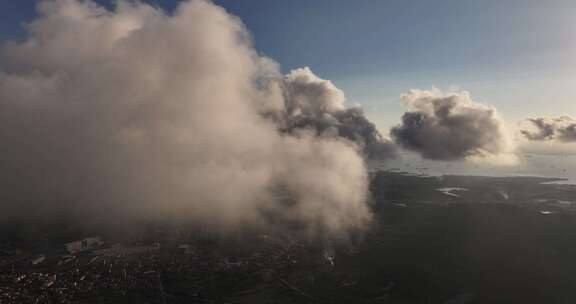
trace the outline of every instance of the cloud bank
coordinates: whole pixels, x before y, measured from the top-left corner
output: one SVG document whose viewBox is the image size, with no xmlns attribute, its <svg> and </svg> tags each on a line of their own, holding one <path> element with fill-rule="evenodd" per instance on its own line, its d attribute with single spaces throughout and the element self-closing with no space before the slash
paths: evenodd
<svg viewBox="0 0 576 304">
<path fill-rule="evenodd" d="M 401 124 L 391 129 L 391 137 L 401 146 L 407 149 L 418 153 L 428 159 L 441 160 L 482 159 L 498 157 L 512 151 L 513 145 L 504 122 L 495 108 L 473 101 L 467 92 L 444 93 L 436 89 L 428 90 L 412 90 L 402 95 L 402 99 L 407 108 L 407 112 L 403 115 Z"/>
<path fill-rule="evenodd" d="M 0 142 L 3 148 L 0 157 L 0 220 L 16 216 L 35 217 L 63 210 L 75 216 L 93 219 L 120 220 L 168 215 L 204 223 L 212 228 L 227 231 L 246 226 L 273 228 L 288 225 L 301 227 L 308 234 L 342 234 L 365 225 L 371 218 L 366 204 L 368 178 L 361 153 L 383 155 L 389 153 L 388 146 L 358 108 L 345 107 L 343 94 L 329 82 L 318 78 L 308 69 L 296 70 L 286 76 L 280 75 L 274 61 L 256 54 L 250 36 L 240 20 L 208 1 L 194 0 L 183 2 L 172 15 L 139 1 L 118 1 L 113 10 L 108 10 L 89 0 L 45 0 L 38 4 L 39 17 L 27 25 L 28 36 L 21 42 L 9 42 L 2 49 L 0 76 Z"/>
<path fill-rule="evenodd" d="M 523 136 L 529 140 L 536 141 L 555 141 L 565 143 L 572 142 L 576 142 L 576 120 L 567 116 L 563 116 L 555 118 L 547 117 L 530 118 L 525 121 L 521 130 L 520 131 Z"/>
</svg>

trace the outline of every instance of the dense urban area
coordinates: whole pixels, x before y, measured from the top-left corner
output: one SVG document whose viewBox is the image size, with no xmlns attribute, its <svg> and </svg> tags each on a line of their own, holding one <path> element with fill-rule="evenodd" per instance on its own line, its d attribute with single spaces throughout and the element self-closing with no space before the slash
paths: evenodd
<svg viewBox="0 0 576 304">
<path fill-rule="evenodd" d="M 146 223 L 139 231 L 120 236 L 104 231 L 91 231 L 71 223 L 29 223 L 17 222 L 2 224 L 0 252 L 0 303 L 310 303 L 571 303 L 576 297 L 576 219 L 575 186 L 560 184 L 558 180 L 528 177 L 476 177 L 454 176 L 431 177 L 387 171 L 373 173 L 371 188 L 374 220 L 367 232 L 352 239 L 298 239 L 287 233 L 242 232 L 232 238 L 212 234 L 198 227 L 185 227 L 163 222 Z"/>
</svg>

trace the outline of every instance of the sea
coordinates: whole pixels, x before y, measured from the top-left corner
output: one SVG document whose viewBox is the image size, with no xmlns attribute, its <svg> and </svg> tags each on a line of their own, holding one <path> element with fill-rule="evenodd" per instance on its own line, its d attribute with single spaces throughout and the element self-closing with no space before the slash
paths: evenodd
<svg viewBox="0 0 576 304">
<path fill-rule="evenodd" d="M 490 163 L 471 161 L 440 161 L 426 160 L 416 155 L 408 154 L 404 154 L 398 158 L 394 159 L 381 161 L 371 160 L 367 163 L 369 171 L 373 172 L 382 170 L 393 171 L 426 176 L 458 175 L 471 176 L 483 176 L 502 177 L 525 176 L 552 178 L 562 179 L 546 183 L 567 184 L 576 184 L 576 155 L 552 155 L 530 154 L 518 155 L 518 162 L 513 165 L 489 164 Z"/>
</svg>

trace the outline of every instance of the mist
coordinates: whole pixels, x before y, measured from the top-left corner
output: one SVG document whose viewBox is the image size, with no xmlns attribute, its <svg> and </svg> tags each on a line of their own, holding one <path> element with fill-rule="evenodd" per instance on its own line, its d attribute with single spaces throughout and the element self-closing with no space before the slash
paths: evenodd
<svg viewBox="0 0 576 304">
<path fill-rule="evenodd" d="M 78 219 L 122 223 L 126 220 L 169 217 L 202 223 L 213 229 L 226 232 L 241 227 L 273 229 L 296 224 L 308 235 L 341 235 L 366 226 L 372 217 L 368 206 L 367 177 L 364 156 L 387 157 L 394 151 L 357 107 L 345 106 L 342 92 L 326 81 L 319 79 L 308 69 L 297 70 L 284 77 L 279 71 L 278 63 L 255 52 L 250 34 L 240 20 L 207 0 L 183 1 L 174 12 L 169 14 L 156 7 L 137 1 L 118 1 L 111 11 L 91 1 L 49 0 L 39 2 L 37 18 L 26 25 L 27 34 L 23 40 L 4 43 L 0 65 L 0 141 L 3 147 L 0 160 L 1 205 L 0 220 L 17 217 L 31 220 L 64 212 Z"/>
</svg>

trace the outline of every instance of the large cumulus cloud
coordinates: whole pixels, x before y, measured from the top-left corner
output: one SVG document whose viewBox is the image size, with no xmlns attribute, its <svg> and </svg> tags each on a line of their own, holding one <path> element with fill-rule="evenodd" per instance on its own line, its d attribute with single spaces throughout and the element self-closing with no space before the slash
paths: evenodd
<svg viewBox="0 0 576 304">
<path fill-rule="evenodd" d="M 527 139 L 535 141 L 546 141 L 569 142 L 576 142 L 576 120 L 567 116 L 555 117 L 557 118 L 547 117 L 530 118 L 525 121 L 521 130 L 521 134 Z"/>
<path fill-rule="evenodd" d="M 384 159 L 396 156 L 395 146 L 388 140 L 383 138 L 373 123 L 368 120 L 360 107 L 346 104 L 344 93 L 328 80 L 321 79 L 308 68 L 302 68 L 291 71 L 288 75 L 279 80 L 279 84 L 282 89 L 285 103 L 283 109 L 274 113 L 274 117 L 281 127 L 281 131 L 291 134 L 295 134 L 304 131 L 312 131 L 315 135 L 323 137 L 332 137 L 337 136 L 345 138 L 355 143 L 365 157 L 373 159 Z"/>
<path fill-rule="evenodd" d="M 206 223 L 209 227 L 228 230 L 241 226 L 276 227 L 284 223 L 297 224 L 309 233 L 326 232 L 340 234 L 365 225 L 371 216 L 367 204 L 367 173 L 359 149 L 381 145 L 381 138 L 358 109 L 344 107 L 342 93 L 327 82 L 317 78 L 308 70 L 298 70 L 285 77 L 279 74 L 274 62 L 257 54 L 251 45 L 251 37 L 239 19 L 209 1 L 197 0 L 183 2 L 172 15 L 138 1 L 118 1 L 114 10 L 108 10 L 89 0 L 52 0 L 39 3 L 39 17 L 27 25 L 28 36 L 21 42 L 11 42 L 3 47 L 0 74 L 0 176 L 0 218 L 44 215 L 55 210 L 65 210 L 70 214 L 92 219 L 120 219 L 166 215 Z M 295 132 L 309 125 L 320 132 Z"/>
<path fill-rule="evenodd" d="M 473 158 L 492 158 L 511 151 L 512 145 L 507 129 L 502 119 L 495 108 L 472 100 L 467 92 L 444 93 L 436 89 L 428 91 L 424 90 L 412 90 L 401 96 L 408 110 L 402 117 L 402 123 L 391 130 L 391 135 L 397 143 L 406 149 L 420 153 L 425 158 L 439 160 L 455 160 Z"/>
</svg>

